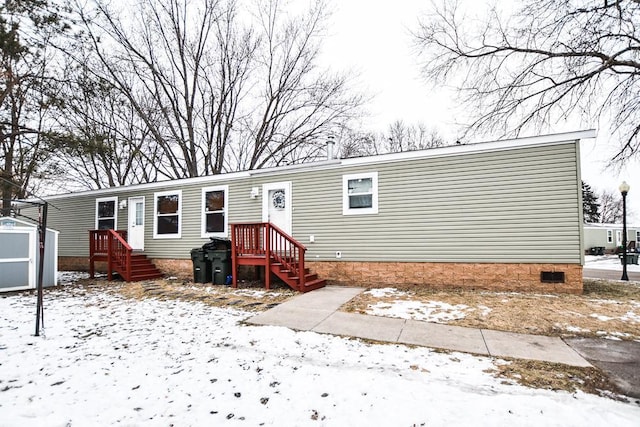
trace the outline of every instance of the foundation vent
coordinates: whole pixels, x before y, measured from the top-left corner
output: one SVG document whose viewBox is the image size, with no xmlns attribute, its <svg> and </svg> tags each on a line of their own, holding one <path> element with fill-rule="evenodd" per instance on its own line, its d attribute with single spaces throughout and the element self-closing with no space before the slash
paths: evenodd
<svg viewBox="0 0 640 427">
<path fill-rule="evenodd" d="M 556 272 L 545 271 L 541 272 L 541 282 L 546 283 L 565 283 L 565 273 L 563 272 Z"/>
</svg>

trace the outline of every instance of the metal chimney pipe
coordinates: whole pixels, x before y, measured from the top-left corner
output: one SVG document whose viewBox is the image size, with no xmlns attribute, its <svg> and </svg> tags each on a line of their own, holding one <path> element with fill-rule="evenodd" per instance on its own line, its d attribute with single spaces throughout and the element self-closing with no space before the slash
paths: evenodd
<svg viewBox="0 0 640 427">
<path fill-rule="evenodd" d="M 335 143 L 333 139 L 333 136 L 329 136 L 328 140 L 327 141 L 327 150 L 326 148 L 327 154 L 327 160 L 333 160 L 334 156 L 334 147 Z"/>
</svg>

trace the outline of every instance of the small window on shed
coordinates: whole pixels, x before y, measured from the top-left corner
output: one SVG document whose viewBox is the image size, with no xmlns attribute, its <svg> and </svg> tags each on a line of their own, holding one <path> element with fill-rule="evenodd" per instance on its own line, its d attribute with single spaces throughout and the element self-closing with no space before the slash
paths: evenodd
<svg viewBox="0 0 640 427">
<path fill-rule="evenodd" d="M 109 198 L 104 198 L 96 199 L 96 214 L 95 229 L 116 229 L 117 225 L 117 197 L 111 197 Z"/>
<path fill-rule="evenodd" d="M 541 272 L 541 282 L 546 283 L 565 283 L 565 273 L 563 272 L 556 272 L 545 271 Z"/>
<path fill-rule="evenodd" d="M 343 215 L 378 214 L 378 176 L 377 172 L 368 173 L 345 175 L 343 177 Z"/>
</svg>

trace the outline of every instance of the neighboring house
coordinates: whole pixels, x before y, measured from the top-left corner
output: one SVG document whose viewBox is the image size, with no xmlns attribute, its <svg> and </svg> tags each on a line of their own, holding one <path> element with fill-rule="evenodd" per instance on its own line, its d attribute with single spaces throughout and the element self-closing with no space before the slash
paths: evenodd
<svg viewBox="0 0 640 427">
<path fill-rule="evenodd" d="M 51 196 L 46 199 L 55 207 L 49 210 L 49 224 L 60 231 L 60 268 L 87 268 L 89 229 L 114 228 L 128 231 L 128 242 L 134 249 L 143 250 L 165 273 L 191 273 L 190 249 L 201 246 L 210 237 L 229 237 L 231 223 L 272 222 L 306 246 L 307 266 L 331 282 L 371 286 L 402 285 L 581 292 L 583 256 L 579 140 L 596 137 L 594 130 L 445 147 L 426 150 L 347 159 L 333 159 L 305 164 Z"/>
<path fill-rule="evenodd" d="M 614 253 L 623 243 L 623 224 L 584 223 L 584 248 L 587 254 L 591 252 L 591 248 L 596 248 L 603 247 L 605 252 L 610 253 Z M 637 247 L 640 240 L 640 226 L 627 225 L 627 243 L 634 242 L 632 246 Z"/>
</svg>

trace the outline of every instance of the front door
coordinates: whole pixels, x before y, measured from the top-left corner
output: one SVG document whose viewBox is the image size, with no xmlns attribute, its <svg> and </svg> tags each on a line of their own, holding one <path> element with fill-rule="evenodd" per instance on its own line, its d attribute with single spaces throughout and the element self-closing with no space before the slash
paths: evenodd
<svg viewBox="0 0 640 427">
<path fill-rule="evenodd" d="M 269 222 L 275 225 L 290 236 L 292 230 L 291 223 L 291 182 L 281 182 L 279 183 L 264 184 L 262 189 L 263 199 L 263 222 Z"/>
<path fill-rule="evenodd" d="M 144 250 L 144 197 L 133 197 L 128 199 L 129 212 L 128 213 L 128 244 L 135 250 Z"/>
</svg>

